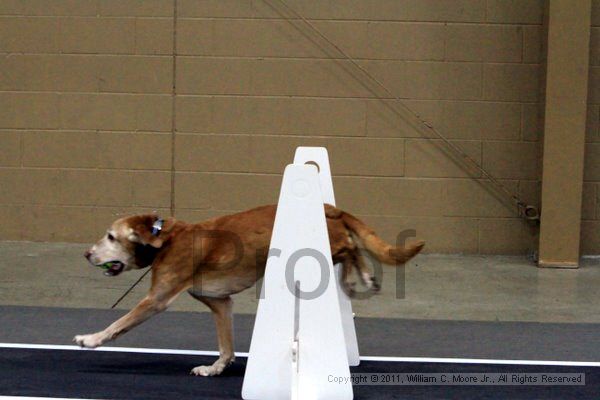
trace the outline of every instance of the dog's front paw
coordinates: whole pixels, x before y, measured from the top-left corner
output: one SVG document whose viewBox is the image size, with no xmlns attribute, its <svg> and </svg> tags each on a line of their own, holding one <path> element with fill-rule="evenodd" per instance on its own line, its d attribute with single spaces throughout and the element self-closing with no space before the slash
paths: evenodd
<svg viewBox="0 0 600 400">
<path fill-rule="evenodd" d="M 198 376 L 213 376 L 221 374 L 224 368 L 220 368 L 219 366 L 212 365 L 210 366 L 200 366 L 196 367 L 191 370 L 190 374 Z"/>
<path fill-rule="evenodd" d="M 96 334 L 80 335 L 76 335 L 73 340 L 75 343 L 81 347 L 90 348 L 95 348 L 103 344 L 102 336 L 97 333 Z"/>
<path fill-rule="evenodd" d="M 198 376 L 214 376 L 219 375 L 229 366 L 233 363 L 235 359 L 234 355 L 227 356 L 226 355 L 219 358 L 215 363 L 210 366 L 200 366 L 196 367 L 191 370 L 190 374 Z"/>
</svg>

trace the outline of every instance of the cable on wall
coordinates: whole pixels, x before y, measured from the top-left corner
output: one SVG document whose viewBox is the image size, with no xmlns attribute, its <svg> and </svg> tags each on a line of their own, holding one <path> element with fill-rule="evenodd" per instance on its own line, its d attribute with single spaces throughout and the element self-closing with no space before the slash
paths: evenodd
<svg viewBox="0 0 600 400">
<path fill-rule="evenodd" d="M 539 224 L 540 220 L 540 214 L 537 207 L 527 203 L 515 193 L 511 191 L 496 178 L 482 167 L 478 162 L 468 155 L 458 146 L 449 140 L 437 129 L 423 118 L 416 112 L 410 108 L 384 84 L 344 51 L 324 34 L 306 18 L 290 6 L 283 0 L 275 0 L 285 7 L 290 13 L 300 20 L 322 39 L 330 45 L 359 71 L 361 77 L 368 79 L 382 89 L 391 99 L 395 100 L 394 104 L 404 111 L 405 113 L 401 113 L 397 107 L 391 107 L 392 111 L 401 118 L 405 119 L 406 112 L 415 124 L 428 132 L 432 133 L 446 145 L 455 154 L 467 164 L 473 167 L 481 173 L 494 188 L 516 206 L 516 213 L 523 219 Z M 291 18 L 284 16 L 285 20 L 291 23 Z M 268 4 L 274 8 L 272 3 L 267 0 L 263 0 Z M 369 85 L 363 79 L 362 83 L 368 87 Z M 379 101 L 384 99 L 378 96 Z"/>
</svg>

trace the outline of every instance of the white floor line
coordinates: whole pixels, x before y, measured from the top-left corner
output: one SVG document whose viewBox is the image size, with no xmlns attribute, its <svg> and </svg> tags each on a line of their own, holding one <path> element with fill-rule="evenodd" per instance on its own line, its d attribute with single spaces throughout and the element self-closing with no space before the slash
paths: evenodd
<svg viewBox="0 0 600 400">
<path fill-rule="evenodd" d="M 440 358 L 418 357 L 397 357 L 375 356 L 364 356 L 359 358 L 363 361 L 399 362 L 444 363 L 463 364 L 487 364 L 510 365 L 532 365 L 565 366 L 600 367 L 600 362 L 576 361 L 522 360 L 484 359 L 456 358 Z M 138 353 L 159 354 L 191 355 L 219 356 L 217 351 L 186 350 L 170 349 L 136 348 L 126 347 L 101 347 L 94 349 L 83 349 L 78 346 L 70 345 L 33 344 L 13 343 L 0 343 L 0 348 L 33 349 L 66 350 L 91 351 L 120 352 Z M 248 357 L 248 352 L 235 352 L 236 356 L 241 357 Z"/>
<path fill-rule="evenodd" d="M 418 357 L 377 357 L 365 356 L 360 359 L 366 361 L 406 362 L 440 363 L 467 364 L 485 364 L 508 365 L 530 365 L 553 366 L 561 366 L 600 367 L 600 362 L 574 361 L 561 361 L 539 360 L 515 360 L 493 359 L 480 359 L 458 358 L 440 358 Z"/>
<path fill-rule="evenodd" d="M 57 400 L 94 400 L 92 399 L 68 398 L 45 397 L 37 397 L 17 396 L 0 396 L 0 399 L 5 400 L 11 399 L 26 400 L 44 400 L 48 399 Z"/>
<path fill-rule="evenodd" d="M 219 356 L 219 351 L 202 351 L 190 350 L 168 349 L 137 348 L 125 347 L 99 347 L 95 349 L 88 349 L 73 345 L 60 345 L 38 344 L 5 343 L 4 343 L 0 343 L 0 348 L 11 348 L 34 349 L 65 350 L 93 351 L 116 352 L 140 353 L 161 354 L 192 355 Z M 236 356 L 243 357 L 247 357 L 249 353 L 235 352 Z"/>
</svg>

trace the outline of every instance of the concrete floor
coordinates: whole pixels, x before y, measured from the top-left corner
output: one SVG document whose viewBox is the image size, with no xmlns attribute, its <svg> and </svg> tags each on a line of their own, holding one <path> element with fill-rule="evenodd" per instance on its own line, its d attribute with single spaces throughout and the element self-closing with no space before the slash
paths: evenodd
<svg viewBox="0 0 600 400">
<path fill-rule="evenodd" d="M 496 256 L 472 256 L 420 255 L 405 266 L 405 298 L 397 298 L 396 269 L 384 266 L 381 294 L 362 300 L 353 300 L 355 314 L 361 317 L 486 321 L 516 321 L 580 323 L 600 323 L 600 260 L 584 260 L 581 269 L 574 270 L 538 269 L 527 258 Z M 0 242 L 0 305 L 13 305 L 78 308 L 109 308 L 144 271 L 127 272 L 115 278 L 105 277 L 100 269 L 90 267 L 81 255 L 87 246 L 80 244 L 16 242 Z M 255 287 L 235 296 L 235 313 L 255 313 L 257 304 Z M 148 288 L 150 280 L 148 275 L 118 307 L 122 309 L 130 309 L 143 297 Z M 207 311 L 203 305 L 184 293 L 170 308 L 179 311 Z"/>
</svg>

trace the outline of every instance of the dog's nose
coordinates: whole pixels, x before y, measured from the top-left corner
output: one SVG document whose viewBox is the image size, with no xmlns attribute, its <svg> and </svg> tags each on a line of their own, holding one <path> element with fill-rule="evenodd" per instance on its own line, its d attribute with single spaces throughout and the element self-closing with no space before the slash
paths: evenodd
<svg viewBox="0 0 600 400">
<path fill-rule="evenodd" d="M 84 257 L 89 260 L 92 254 L 89 250 L 88 250 L 84 252 Z"/>
</svg>

